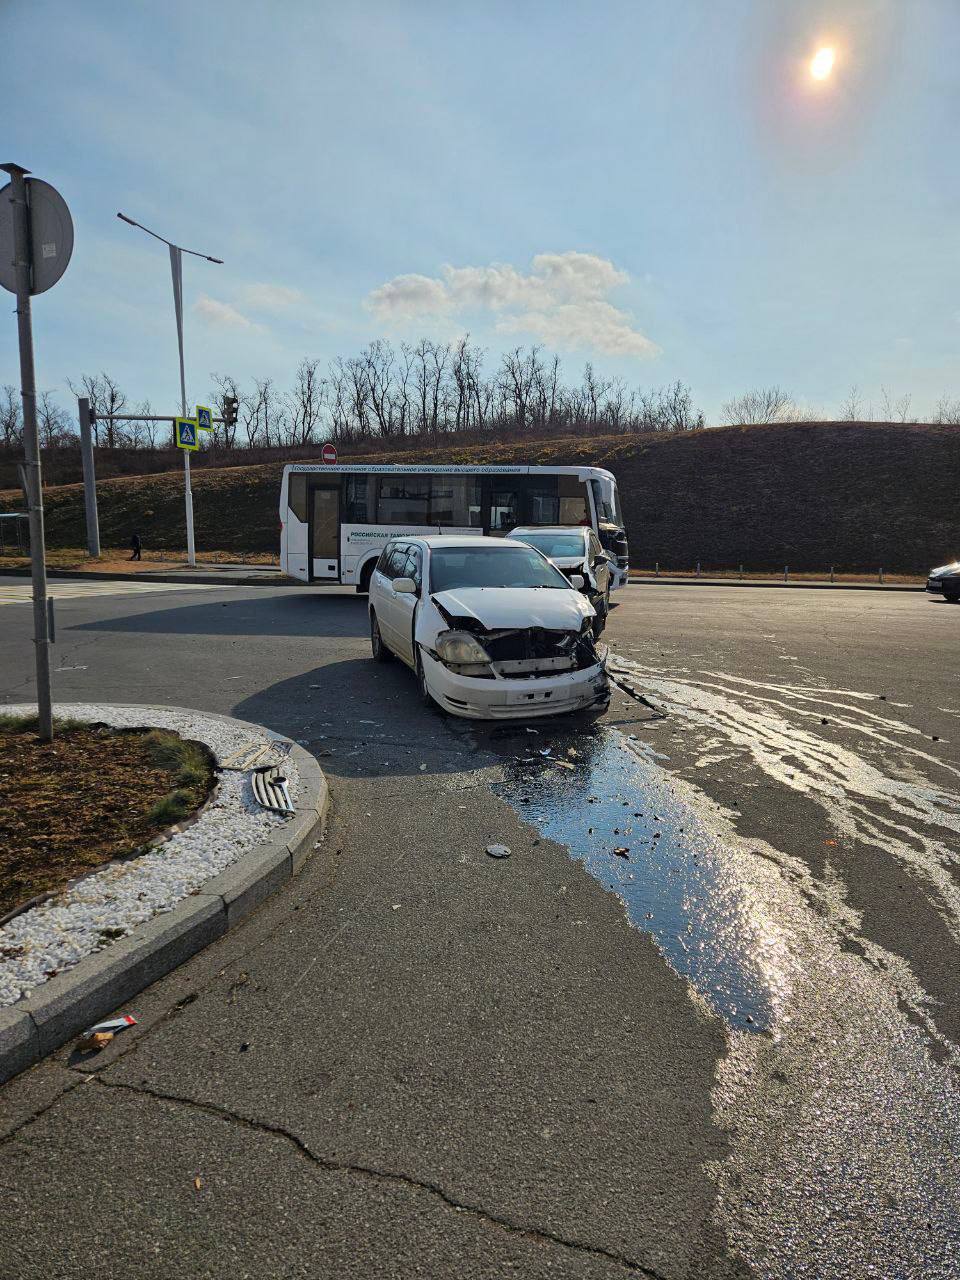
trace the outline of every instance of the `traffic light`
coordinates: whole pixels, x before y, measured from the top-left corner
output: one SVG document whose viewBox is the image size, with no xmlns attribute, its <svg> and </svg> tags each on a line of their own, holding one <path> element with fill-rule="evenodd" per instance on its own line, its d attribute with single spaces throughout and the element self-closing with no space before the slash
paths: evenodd
<svg viewBox="0 0 960 1280">
<path fill-rule="evenodd" d="M 225 396 L 223 399 L 222 413 L 223 419 L 225 425 L 235 425 L 238 417 L 238 399 L 234 396 Z"/>
</svg>

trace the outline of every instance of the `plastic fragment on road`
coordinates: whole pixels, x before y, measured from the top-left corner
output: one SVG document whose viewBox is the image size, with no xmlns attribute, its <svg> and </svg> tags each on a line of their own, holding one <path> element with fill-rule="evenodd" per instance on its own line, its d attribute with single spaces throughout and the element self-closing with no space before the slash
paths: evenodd
<svg viewBox="0 0 960 1280">
<path fill-rule="evenodd" d="M 620 846 L 614 848 L 613 852 L 614 856 L 629 860 L 629 847 Z"/>
<path fill-rule="evenodd" d="M 137 1020 L 132 1014 L 126 1014 L 114 1019 L 108 1019 L 92 1026 L 82 1033 L 78 1043 L 80 1049 L 99 1051 L 106 1047 L 116 1035 L 131 1026 L 137 1024 Z"/>
<path fill-rule="evenodd" d="M 563 760 L 555 759 L 551 762 L 560 768 L 572 771 L 576 768 L 572 763 Z"/>
<path fill-rule="evenodd" d="M 510 848 L 502 844 L 492 844 L 485 847 L 485 852 L 490 856 L 494 858 L 506 858 L 510 856 L 511 852 Z"/>
</svg>

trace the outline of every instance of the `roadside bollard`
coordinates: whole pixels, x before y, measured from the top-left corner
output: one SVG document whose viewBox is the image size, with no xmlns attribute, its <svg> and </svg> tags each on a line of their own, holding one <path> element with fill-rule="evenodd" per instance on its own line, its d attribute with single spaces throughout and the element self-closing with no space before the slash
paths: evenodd
<svg viewBox="0 0 960 1280">
<path fill-rule="evenodd" d="M 834 567 L 835 566 L 831 565 L 830 572 L 830 579 L 831 584 L 834 583 Z"/>
<path fill-rule="evenodd" d="M 879 570 L 879 583 L 882 584 L 884 583 L 884 576 L 882 566 Z"/>
<path fill-rule="evenodd" d="M 655 562 L 655 577 L 659 577 L 659 561 Z"/>
<path fill-rule="evenodd" d="M 739 566 L 739 577 L 742 581 L 743 575 L 743 566 L 742 562 Z"/>
<path fill-rule="evenodd" d="M 788 580 L 788 566 L 785 566 L 784 569 L 784 580 L 785 584 Z"/>
<path fill-rule="evenodd" d="M 701 562 L 698 561 L 696 564 L 696 576 L 698 579 L 701 575 Z"/>
</svg>

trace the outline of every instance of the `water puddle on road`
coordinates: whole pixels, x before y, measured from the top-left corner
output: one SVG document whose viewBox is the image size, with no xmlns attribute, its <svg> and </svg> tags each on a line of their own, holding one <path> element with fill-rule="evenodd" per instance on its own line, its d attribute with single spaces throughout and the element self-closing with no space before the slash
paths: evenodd
<svg viewBox="0 0 960 1280">
<path fill-rule="evenodd" d="M 641 756 L 639 746 L 615 730 L 597 728 L 590 732 L 494 733 L 490 742 L 505 758 L 505 778 L 492 789 L 545 836 L 565 846 L 603 886 L 618 895 L 632 924 L 650 935 L 667 960 L 730 1025 L 749 1031 L 770 1031 L 788 984 L 785 948 L 779 932 L 731 866 L 722 841 L 699 820 L 696 811 L 676 796 L 668 776 Z M 551 755 L 541 754 L 548 742 Z"/>
<path fill-rule="evenodd" d="M 503 760 L 503 778 L 492 787 L 526 821 L 566 848 L 605 889 L 618 894 L 633 925 L 649 934 L 667 960 L 729 1025 L 728 1053 L 718 1064 L 713 1103 L 717 1124 L 729 1139 L 728 1157 L 709 1169 L 717 1188 L 716 1215 L 734 1252 L 766 1280 L 795 1280 L 796 1276 L 883 1277 L 893 1280 L 954 1280 L 960 1273 L 960 1225 L 956 1173 L 960 1149 L 960 1096 L 956 1087 L 957 1048 L 940 1039 L 938 1058 L 930 1053 L 937 1034 L 928 1019 L 929 1001 L 906 962 L 861 935 L 859 917 L 846 903 L 842 887 L 817 881 L 804 862 L 736 832 L 732 819 L 687 781 L 673 776 L 620 732 L 599 725 L 584 733 L 556 724 L 531 734 L 495 729 L 485 741 Z"/>
</svg>

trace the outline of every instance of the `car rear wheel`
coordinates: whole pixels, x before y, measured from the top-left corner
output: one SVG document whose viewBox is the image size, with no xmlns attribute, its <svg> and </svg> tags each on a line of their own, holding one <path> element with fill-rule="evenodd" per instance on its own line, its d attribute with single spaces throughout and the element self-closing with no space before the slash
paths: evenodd
<svg viewBox="0 0 960 1280">
<path fill-rule="evenodd" d="M 947 602 L 954 603 L 960 602 L 960 589 L 950 589 L 944 588 L 944 596 Z"/>
<path fill-rule="evenodd" d="M 370 619 L 372 656 L 376 662 L 383 663 L 390 661 L 392 655 L 383 642 L 377 618 L 375 612 L 371 611 Z"/>
</svg>

